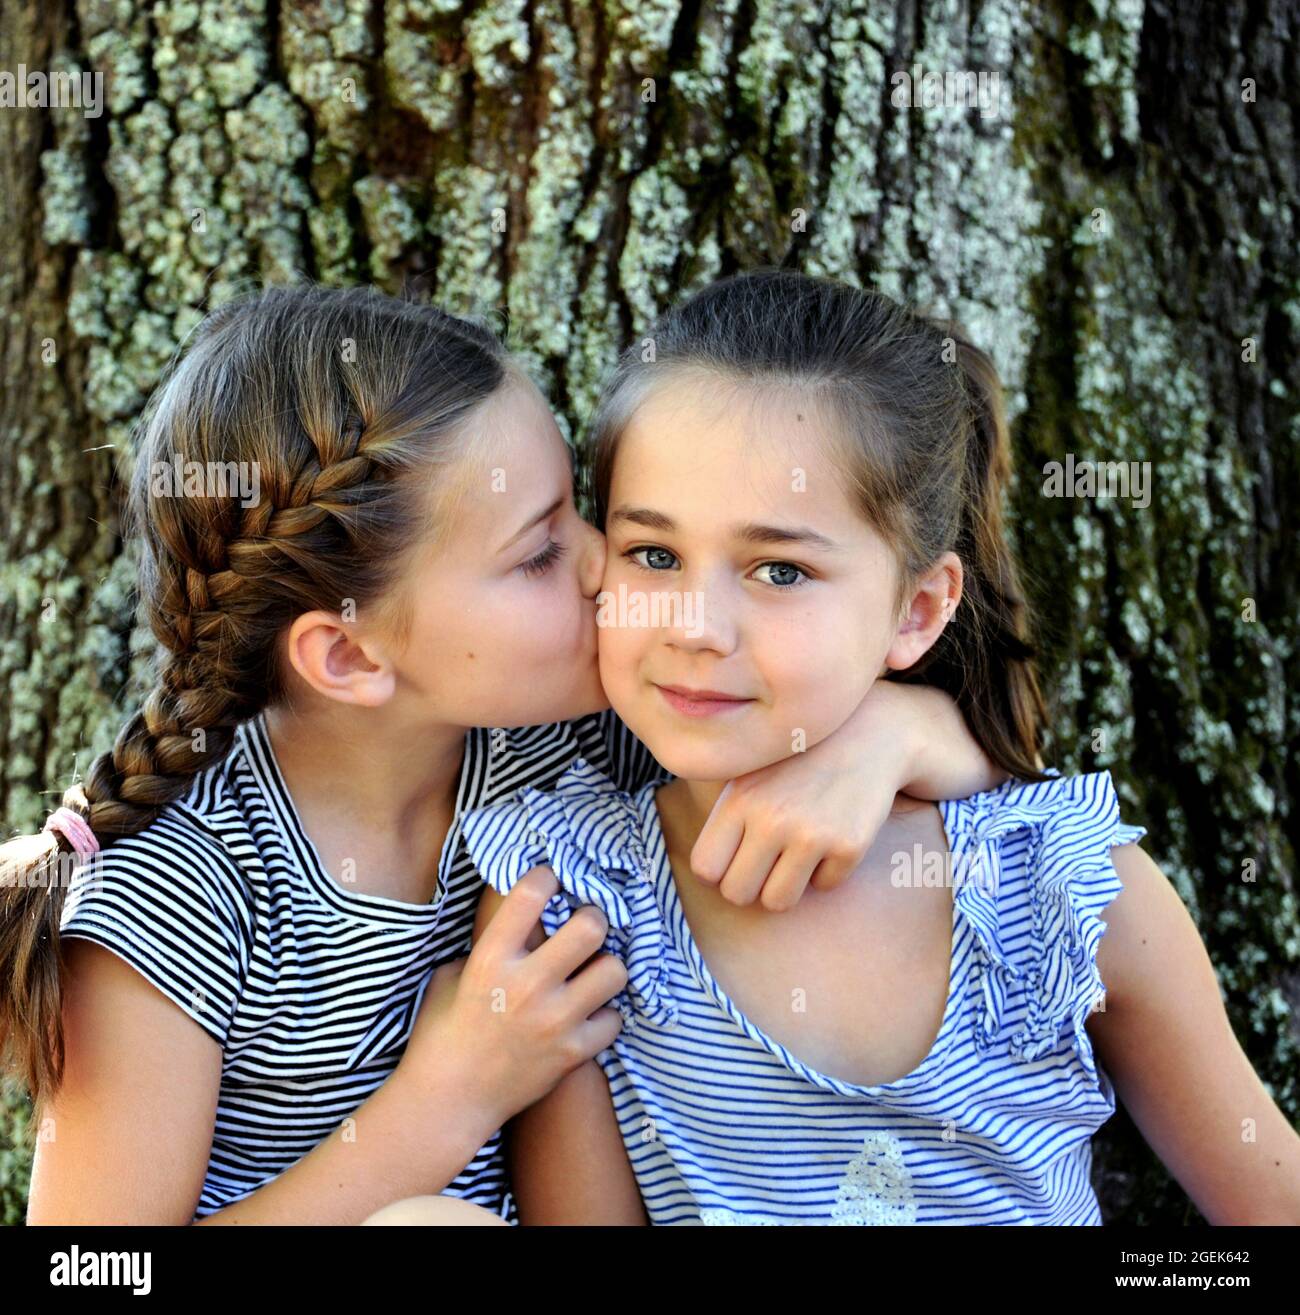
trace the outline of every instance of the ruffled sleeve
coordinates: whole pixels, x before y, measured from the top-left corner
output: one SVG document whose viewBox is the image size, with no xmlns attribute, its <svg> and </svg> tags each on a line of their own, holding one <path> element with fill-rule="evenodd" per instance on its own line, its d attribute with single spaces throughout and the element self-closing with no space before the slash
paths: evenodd
<svg viewBox="0 0 1300 1315">
<path fill-rule="evenodd" d="M 676 1018 L 664 957 L 665 935 L 635 801 L 581 756 L 575 760 L 549 792 L 526 787 L 509 800 L 465 813 L 460 828 L 470 855 L 485 883 L 505 896 L 530 868 L 549 864 L 561 888 L 543 910 L 542 923 L 551 936 L 585 903 L 599 907 L 610 925 L 604 949 L 622 957 L 629 974 L 628 986 L 612 1000 L 628 1025 L 637 1014 L 657 1024 L 672 1026 Z"/>
<path fill-rule="evenodd" d="M 1006 1001 L 1013 982 L 1023 984 L 1027 1002 L 1023 1024 L 1007 1040 L 1010 1056 L 1031 1062 L 1054 1049 L 1062 1032 L 1070 1029 L 1078 1055 L 1092 1081 L 1097 1075 L 1091 1043 L 1084 1027 L 1088 1016 L 1102 1002 L 1104 989 L 1095 959 L 1105 925 L 1100 915 L 1123 889 L 1110 857 L 1111 847 L 1132 843 L 1146 834 L 1146 828 L 1122 823 L 1111 773 L 1103 771 L 1069 776 L 1049 771 L 1050 780 L 1034 784 L 1012 783 L 972 798 L 962 821 L 970 851 L 988 880 L 964 882 L 956 892 L 980 941 L 982 1008 L 976 1043 L 986 1049 L 1000 1033 Z M 1030 833 L 1024 872 L 1031 918 L 1026 943 L 1020 930 L 1010 930 L 998 891 L 1001 884 L 1002 850 L 1008 836 L 1026 828 Z"/>
</svg>

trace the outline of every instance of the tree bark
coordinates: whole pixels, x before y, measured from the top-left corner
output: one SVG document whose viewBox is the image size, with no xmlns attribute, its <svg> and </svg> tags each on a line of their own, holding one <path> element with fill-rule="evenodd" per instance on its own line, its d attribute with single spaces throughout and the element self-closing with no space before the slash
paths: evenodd
<svg viewBox="0 0 1300 1315">
<path fill-rule="evenodd" d="M 1009 390 L 1018 463 L 1011 518 L 1039 617 L 1053 723 L 1049 760 L 1063 771 L 1112 770 L 1127 819 L 1148 826 L 1147 848 L 1179 888 L 1209 946 L 1238 1036 L 1285 1111 L 1300 1116 L 1295 812 L 1300 793 L 1297 614 L 1300 429 L 1293 364 L 1300 355 L 1297 123 L 1300 15 L 1291 0 L 850 3 L 846 0 L 486 0 L 333 0 L 288 4 L 0 0 L 0 55 L 5 69 L 103 71 L 106 108 L 98 118 L 72 108 L 0 110 L 4 428 L 0 541 L 0 806 L 9 832 L 37 827 L 59 792 L 110 740 L 137 691 L 146 638 L 131 626 L 132 561 L 116 525 L 133 421 L 171 353 L 204 311 L 250 281 L 311 279 L 427 294 L 457 312 L 504 310 L 511 337 L 576 438 L 617 351 L 675 297 L 735 268 L 781 263 L 858 282 L 957 317 L 995 357 Z M 1095 1140 L 1099 1192 L 1108 1221 L 1152 1224 L 1200 1220 L 1121 1111 Z M 1150 463 L 1150 499 L 1044 497 L 1044 465 L 1073 460 Z M 997 74 L 997 109 L 898 106 L 898 72 Z M 0 1126 L 0 1218 L 20 1219 L 28 1164 L 16 1142 L 26 1103 L 12 1095 Z"/>
</svg>

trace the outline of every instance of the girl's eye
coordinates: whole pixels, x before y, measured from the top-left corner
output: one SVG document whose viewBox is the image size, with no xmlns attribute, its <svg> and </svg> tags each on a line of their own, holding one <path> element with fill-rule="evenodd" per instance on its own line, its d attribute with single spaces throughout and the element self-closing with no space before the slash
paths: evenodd
<svg viewBox="0 0 1300 1315">
<path fill-rule="evenodd" d="M 771 579 L 766 582 L 785 590 L 800 587 L 811 579 L 801 569 L 788 562 L 771 562 L 760 565 L 759 571 L 770 569 L 781 574 L 790 573 L 804 578 L 800 580 L 795 580 L 787 578 Z"/>
<path fill-rule="evenodd" d="M 545 573 L 568 550 L 566 545 L 550 540 L 545 548 L 538 555 L 521 565 L 519 569 L 527 576 L 536 576 Z"/>
<path fill-rule="evenodd" d="M 651 565 L 637 560 L 637 555 L 641 553 L 654 554 L 660 554 L 670 558 L 675 557 L 672 553 L 660 547 L 644 547 L 627 550 L 623 555 L 645 569 L 656 570 L 668 569 L 667 564 L 661 561 L 656 565 Z"/>
<path fill-rule="evenodd" d="M 785 562 L 769 562 L 758 566 L 758 571 L 770 569 L 779 574 L 777 578 L 764 581 L 773 587 L 786 592 L 808 583 L 811 579 L 801 568 Z M 636 565 L 648 570 L 659 571 L 671 569 L 669 562 L 663 562 L 662 557 L 672 559 L 675 563 L 675 555 L 668 550 L 660 547 L 642 547 L 628 550 L 622 556 L 634 561 Z M 660 559 L 656 565 L 638 560 L 639 554 L 662 554 Z M 791 580 L 790 573 L 804 578 Z"/>
</svg>

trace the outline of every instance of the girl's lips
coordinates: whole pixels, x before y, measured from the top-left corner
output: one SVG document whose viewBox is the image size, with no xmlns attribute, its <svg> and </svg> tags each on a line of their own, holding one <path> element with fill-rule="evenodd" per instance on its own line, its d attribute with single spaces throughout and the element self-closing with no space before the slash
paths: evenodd
<svg viewBox="0 0 1300 1315">
<path fill-rule="evenodd" d="M 755 700 L 749 699 L 704 699 L 690 698 L 661 686 L 655 686 L 672 708 L 685 716 L 698 718 L 711 716 L 743 709 Z"/>
</svg>

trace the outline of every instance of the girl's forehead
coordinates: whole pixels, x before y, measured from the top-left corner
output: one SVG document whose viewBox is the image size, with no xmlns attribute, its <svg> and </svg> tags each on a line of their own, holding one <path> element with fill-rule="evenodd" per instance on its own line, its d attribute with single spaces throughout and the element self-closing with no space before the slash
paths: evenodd
<svg viewBox="0 0 1300 1315">
<path fill-rule="evenodd" d="M 536 394 L 531 400 L 523 387 L 503 385 L 464 421 L 456 446 L 422 472 L 424 507 L 424 541 L 426 548 L 445 555 L 464 554 L 468 547 L 481 554 L 502 526 L 519 517 L 522 508 L 533 505 L 548 489 L 560 490 L 573 468 L 572 450 L 564 440 L 543 398 Z"/>
<path fill-rule="evenodd" d="M 461 464 L 466 477 L 485 481 L 493 478 L 498 485 L 513 475 L 520 479 L 534 478 L 539 468 L 549 469 L 570 460 L 567 444 L 548 405 L 531 381 L 514 379 L 508 376 L 506 381 L 464 421 Z"/>
<path fill-rule="evenodd" d="M 743 474 L 764 484 L 774 481 L 788 486 L 813 477 L 824 484 L 833 478 L 840 482 L 829 432 L 833 422 L 820 400 L 806 389 L 767 381 L 736 381 L 716 377 L 656 385 L 630 416 L 614 452 L 613 479 L 689 482 L 692 476 L 736 480 Z"/>
</svg>

